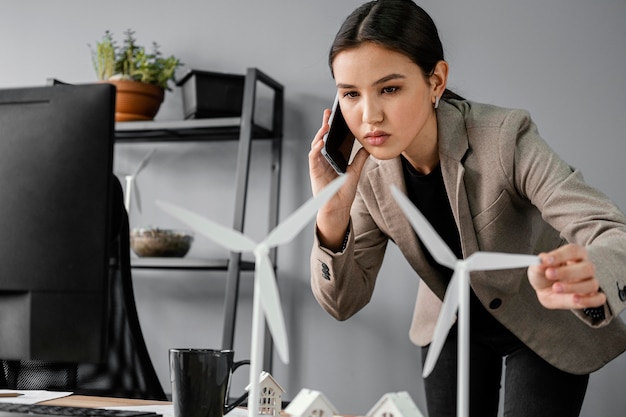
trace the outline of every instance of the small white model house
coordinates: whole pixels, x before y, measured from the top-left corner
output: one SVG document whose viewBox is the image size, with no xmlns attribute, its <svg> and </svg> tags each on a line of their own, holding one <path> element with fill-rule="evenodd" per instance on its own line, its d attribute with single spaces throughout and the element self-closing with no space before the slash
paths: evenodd
<svg viewBox="0 0 626 417">
<path fill-rule="evenodd" d="M 423 414 L 419 410 L 406 390 L 401 392 L 385 394 L 370 410 L 366 415 L 366 417 L 423 417 Z"/>
<path fill-rule="evenodd" d="M 262 371 L 259 380 L 259 408 L 258 415 L 265 415 L 277 417 L 279 416 L 282 408 L 282 395 L 285 391 L 272 376 L 269 372 Z M 249 385 L 245 388 L 249 391 Z"/>
<path fill-rule="evenodd" d="M 304 388 L 298 394 L 285 409 L 285 413 L 289 414 L 292 417 L 332 417 L 338 414 L 337 410 L 334 406 L 321 392 Z"/>
</svg>

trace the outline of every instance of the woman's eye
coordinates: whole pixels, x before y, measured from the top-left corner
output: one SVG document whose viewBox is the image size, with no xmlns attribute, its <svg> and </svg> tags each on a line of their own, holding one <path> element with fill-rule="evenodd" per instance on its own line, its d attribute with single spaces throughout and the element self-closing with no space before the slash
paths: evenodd
<svg viewBox="0 0 626 417">
<path fill-rule="evenodd" d="M 384 87 L 382 90 L 383 93 L 386 94 L 395 93 L 398 89 L 398 87 Z"/>
<path fill-rule="evenodd" d="M 353 98 L 358 96 L 359 95 L 355 92 L 350 91 L 343 93 L 343 97 Z"/>
</svg>

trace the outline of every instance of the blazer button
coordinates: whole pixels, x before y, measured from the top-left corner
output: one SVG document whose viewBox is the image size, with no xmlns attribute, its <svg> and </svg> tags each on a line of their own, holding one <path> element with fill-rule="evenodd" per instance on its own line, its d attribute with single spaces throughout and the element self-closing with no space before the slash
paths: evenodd
<svg viewBox="0 0 626 417">
<path fill-rule="evenodd" d="M 617 283 L 618 295 L 621 301 L 626 301 L 626 286 L 625 286 L 622 288 L 620 288 L 619 283 Z"/>
<path fill-rule="evenodd" d="M 326 263 L 321 263 L 322 267 L 322 275 L 325 280 L 330 280 L 330 272 L 329 268 Z"/>
<path fill-rule="evenodd" d="M 502 304 L 502 300 L 498 298 L 494 298 L 490 303 L 489 306 L 491 309 L 495 309 L 499 308 Z"/>
</svg>

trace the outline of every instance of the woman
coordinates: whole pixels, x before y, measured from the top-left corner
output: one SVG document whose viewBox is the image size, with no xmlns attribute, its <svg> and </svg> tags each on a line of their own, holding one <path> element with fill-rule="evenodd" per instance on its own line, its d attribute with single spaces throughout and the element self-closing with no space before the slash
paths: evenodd
<svg viewBox="0 0 626 417">
<path fill-rule="evenodd" d="M 392 183 L 404 191 L 461 259 L 479 250 L 539 254 L 542 264 L 526 269 L 472 273 L 470 373 L 470 410 L 472 416 L 497 416 L 503 357 L 506 361 L 505 402 L 506 416 L 579 416 L 590 374 L 626 350 L 626 328 L 618 317 L 626 299 L 626 217 L 603 195 L 583 182 L 581 175 L 558 157 L 540 137 L 528 113 L 464 100 L 446 89 L 448 68 L 436 27 L 426 12 L 409 0 L 382 0 L 365 3 L 344 21 L 331 48 L 329 61 L 345 120 L 361 146 L 347 170 L 349 178 L 343 187 L 317 214 L 315 240 L 311 256 L 312 288 L 317 301 L 339 321 L 349 318 L 369 302 L 389 239 L 395 243 L 421 279 L 410 334 L 412 342 L 422 347 L 425 358 L 451 271 L 438 265 L 425 250 L 391 195 Z M 456 328 L 452 329 L 433 372 L 424 380 L 429 416 L 456 416 Z M 329 110 L 324 111 L 323 123 L 312 142 L 309 158 L 312 193 L 316 194 L 337 175 L 320 154 L 328 127 Z"/>
</svg>

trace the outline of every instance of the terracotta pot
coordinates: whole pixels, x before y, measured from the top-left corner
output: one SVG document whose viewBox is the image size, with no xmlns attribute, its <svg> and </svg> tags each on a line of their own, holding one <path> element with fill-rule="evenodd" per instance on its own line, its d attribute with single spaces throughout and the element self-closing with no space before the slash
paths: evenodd
<svg viewBox="0 0 626 417">
<path fill-rule="evenodd" d="M 152 120 L 157 113 L 164 98 L 164 89 L 154 85 L 132 80 L 109 80 L 105 82 L 115 85 L 117 90 L 116 95 L 115 120 L 120 121 Z"/>
</svg>

